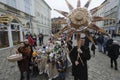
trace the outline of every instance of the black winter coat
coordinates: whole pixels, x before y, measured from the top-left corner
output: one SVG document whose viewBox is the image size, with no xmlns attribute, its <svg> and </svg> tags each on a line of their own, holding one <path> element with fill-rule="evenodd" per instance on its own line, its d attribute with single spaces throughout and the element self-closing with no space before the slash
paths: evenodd
<svg viewBox="0 0 120 80">
<path fill-rule="evenodd" d="M 89 60 L 91 56 L 90 55 L 90 51 L 88 47 L 86 46 L 81 46 L 81 49 L 83 53 L 81 54 L 80 55 L 83 61 L 84 65 L 84 67 L 82 64 L 79 58 L 78 63 L 79 61 L 79 63 L 76 67 L 75 62 L 77 59 L 78 54 L 77 47 L 78 46 L 75 46 L 70 53 L 70 57 L 72 64 L 72 72 L 73 76 L 79 77 L 80 80 L 88 80 L 88 73 L 87 64 L 87 60 Z"/>
<path fill-rule="evenodd" d="M 120 47 L 118 44 L 113 44 L 115 43 L 111 44 L 108 48 L 109 48 L 108 52 L 108 56 L 113 59 L 117 59 L 120 53 L 119 49 Z"/>
</svg>

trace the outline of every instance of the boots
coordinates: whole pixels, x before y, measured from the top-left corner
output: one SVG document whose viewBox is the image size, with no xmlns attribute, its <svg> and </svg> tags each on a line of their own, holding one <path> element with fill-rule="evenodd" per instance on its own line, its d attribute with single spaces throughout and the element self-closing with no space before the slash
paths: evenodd
<svg viewBox="0 0 120 80">
<path fill-rule="evenodd" d="M 117 66 L 116 68 L 115 66 L 115 70 L 118 70 Z"/>
<path fill-rule="evenodd" d="M 111 65 L 111 68 L 113 68 L 113 65 Z"/>
</svg>

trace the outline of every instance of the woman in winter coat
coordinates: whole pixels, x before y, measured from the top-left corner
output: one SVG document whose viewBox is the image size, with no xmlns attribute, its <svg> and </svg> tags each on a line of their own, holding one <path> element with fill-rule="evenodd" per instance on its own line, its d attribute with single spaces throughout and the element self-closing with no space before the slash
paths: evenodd
<svg viewBox="0 0 120 80">
<path fill-rule="evenodd" d="M 91 58 L 90 53 L 89 47 L 85 45 L 84 46 L 84 42 L 82 42 L 82 46 L 80 47 L 81 51 L 79 54 L 78 49 L 78 48 L 79 47 L 75 46 L 74 47 L 70 53 L 70 55 L 69 53 L 72 64 L 72 75 L 74 76 L 74 80 L 88 80 L 88 74 L 87 61 L 88 60 Z M 77 56 L 80 55 L 80 57 Z"/>
<path fill-rule="evenodd" d="M 24 75 L 23 75 L 25 71 L 27 73 L 27 77 L 26 75 L 27 79 L 28 80 L 30 80 L 30 74 L 29 76 L 30 71 L 29 73 L 30 68 L 29 70 L 30 57 L 31 50 L 29 48 L 25 47 L 25 43 L 21 43 L 20 47 L 18 49 L 17 53 L 21 53 L 23 58 L 22 60 L 18 61 L 18 66 L 20 71 L 21 77 L 20 75 L 20 80 L 24 80 Z"/>
<path fill-rule="evenodd" d="M 110 58 L 111 68 L 113 68 L 113 62 L 115 66 L 115 70 L 118 70 L 117 63 L 118 55 L 119 57 L 120 53 L 119 49 L 120 47 L 117 41 L 113 41 L 113 42 L 110 46 L 109 44 L 108 51 L 109 49 L 108 54 L 108 55 Z"/>
</svg>

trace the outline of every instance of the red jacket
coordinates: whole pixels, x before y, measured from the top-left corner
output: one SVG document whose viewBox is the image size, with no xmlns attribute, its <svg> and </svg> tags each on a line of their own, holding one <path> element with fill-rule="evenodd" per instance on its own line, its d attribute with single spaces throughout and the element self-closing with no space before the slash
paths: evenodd
<svg viewBox="0 0 120 80">
<path fill-rule="evenodd" d="M 30 35 L 28 38 L 28 42 L 30 46 L 33 46 L 34 45 L 34 41 Z"/>
</svg>

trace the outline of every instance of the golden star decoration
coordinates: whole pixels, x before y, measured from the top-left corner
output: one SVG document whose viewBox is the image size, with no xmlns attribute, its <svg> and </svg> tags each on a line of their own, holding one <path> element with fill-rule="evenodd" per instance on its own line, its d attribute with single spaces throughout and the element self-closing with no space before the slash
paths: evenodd
<svg viewBox="0 0 120 80">
<path fill-rule="evenodd" d="M 98 21 L 111 20 L 113 19 L 111 18 L 96 16 L 91 15 L 103 6 L 104 5 L 101 5 L 97 7 L 92 11 L 90 12 L 88 9 L 89 6 L 91 2 L 91 0 L 88 0 L 86 4 L 85 3 L 84 7 L 81 7 L 81 3 L 80 0 L 77 0 L 77 8 L 74 9 L 72 5 L 66 0 L 65 1 L 69 9 L 69 12 L 64 11 L 55 9 L 54 10 L 61 14 L 65 17 L 67 18 L 67 25 L 57 33 L 53 36 L 56 38 L 60 37 L 59 36 L 59 34 L 63 33 L 64 31 L 69 30 L 68 34 L 67 32 L 67 37 L 70 38 L 73 34 L 74 33 L 78 32 L 80 35 L 80 33 L 84 33 L 93 44 L 94 42 L 94 41 L 91 35 L 90 33 L 89 35 L 89 29 L 91 29 L 103 34 L 108 35 L 101 27 L 100 29 L 97 25 L 93 24 Z"/>
</svg>

